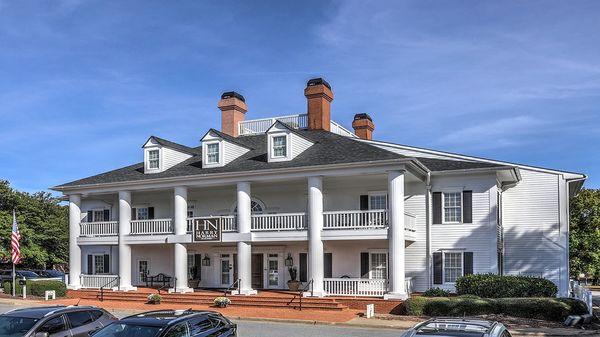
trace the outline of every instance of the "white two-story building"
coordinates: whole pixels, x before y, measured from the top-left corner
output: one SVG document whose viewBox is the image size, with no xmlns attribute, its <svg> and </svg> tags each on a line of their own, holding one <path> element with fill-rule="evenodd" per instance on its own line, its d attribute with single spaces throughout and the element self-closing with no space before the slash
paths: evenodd
<svg viewBox="0 0 600 337">
<path fill-rule="evenodd" d="M 121 290 L 132 290 L 161 273 L 171 278 L 171 289 L 182 293 L 198 288 L 235 288 L 235 292 L 251 295 L 262 289 L 288 289 L 289 267 L 297 269 L 297 277 L 312 296 L 378 296 L 401 299 L 434 286 L 452 290 L 457 277 L 471 273 L 491 273 L 542 276 L 556 283 L 562 296 L 568 292 L 569 199 L 580 189 L 586 177 L 580 174 L 455 154 L 372 140 L 374 124 L 368 114 L 356 114 L 351 132 L 329 118 L 333 94 L 330 85 L 322 79 L 312 79 L 306 86 L 307 113 L 267 119 L 246 120 L 247 107 L 244 98 L 235 92 L 224 93 L 218 104 L 222 117 L 221 129 L 199 130 L 200 143 L 189 147 L 152 136 L 142 145 L 143 162 L 54 187 L 68 197 L 70 212 L 70 288 L 97 287 L 110 283 Z M 217 230 L 206 225 L 217 224 Z"/>
</svg>

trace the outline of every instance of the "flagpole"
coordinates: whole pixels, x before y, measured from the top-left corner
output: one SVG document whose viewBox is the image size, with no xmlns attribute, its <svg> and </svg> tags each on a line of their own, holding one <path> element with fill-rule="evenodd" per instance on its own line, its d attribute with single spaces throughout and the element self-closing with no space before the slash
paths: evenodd
<svg viewBox="0 0 600 337">
<path fill-rule="evenodd" d="M 14 261 L 13 260 L 12 269 L 12 296 L 15 297 L 16 295 L 16 269 Z"/>
</svg>

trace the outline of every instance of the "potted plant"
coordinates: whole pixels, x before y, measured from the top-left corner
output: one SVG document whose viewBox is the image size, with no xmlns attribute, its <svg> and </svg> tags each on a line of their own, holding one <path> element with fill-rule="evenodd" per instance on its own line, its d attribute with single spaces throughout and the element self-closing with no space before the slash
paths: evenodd
<svg viewBox="0 0 600 337">
<path fill-rule="evenodd" d="M 147 298 L 148 302 L 146 303 L 151 304 L 160 304 L 162 300 L 162 296 L 158 294 L 156 294 L 152 293 L 154 294 L 149 294 Z"/>
<path fill-rule="evenodd" d="M 299 287 L 300 287 L 300 283 L 297 279 L 297 269 L 294 265 L 293 267 L 289 267 L 288 270 L 290 276 L 290 280 L 288 281 L 287 282 L 289 290 L 294 291 L 298 291 Z"/>
<path fill-rule="evenodd" d="M 197 276 L 198 274 L 198 268 L 197 266 L 193 266 L 190 271 L 192 276 L 193 277 L 189 279 L 188 282 L 189 287 L 193 289 L 198 288 L 199 286 L 200 281 Z"/>
<path fill-rule="evenodd" d="M 218 297 L 214 299 L 214 305 L 218 307 L 223 308 L 227 307 L 231 302 L 229 298 L 225 297 Z"/>
</svg>

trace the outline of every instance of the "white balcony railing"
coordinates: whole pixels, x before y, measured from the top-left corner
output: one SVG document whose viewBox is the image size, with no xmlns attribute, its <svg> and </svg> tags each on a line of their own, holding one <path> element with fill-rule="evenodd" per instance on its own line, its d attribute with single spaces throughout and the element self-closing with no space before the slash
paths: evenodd
<svg viewBox="0 0 600 337">
<path fill-rule="evenodd" d="M 382 296 L 387 292 L 387 279 L 373 279 L 351 278 L 324 278 L 324 290 L 328 295 L 339 296 L 376 296 L 374 297 Z"/>
<path fill-rule="evenodd" d="M 387 225 L 387 210 L 347 210 L 345 211 L 331 211 L 323 212 L 324 216 L 324 229 L 349 229 L 372 228 L 385 228 Z"/>
<path fill-rule="evenodd" d="M 153 219 L 149 220 L 135 220 L 131 221 L 131 234 L 134 235 L 144 234 L 148 235 L 157 234 L 169 234 L 173 233 L 172 220 L 170 219 Z"/>
<path fill-rule="evenodd" d="M 267 214 L 252 214 L 251 229 L 253 231 L 274 231 L 297 230 L 302 230 L 307 229 L 305 213 L 289 213 Z"/>
<path fill-rule="evenodd" d="M 105 221 L 101 222 L 80 222 L 80 235 L 89 237 L 102 236 L 114 236 L 118 235 L 118 221 Z"/>
<path fill-rule="evenodd" d="M 98 288 L 103 287 L 110 288 L 118 286 L 118 275 L 80 275 L 81 286 L 84 288 Z"/>
<path fill-rule="evenodd" d="M 237 228 L 235 215 L 227 215 L 225 216 L 220 216 L 221 220 L 222 233 L 223 232 L 233 232 L 237 231 Z M 195 217 L 191 218 L 187 218 L 187 232 L 191 233 L 193 230 L 193 221 L 196 219 L 205 218 L 207 217 Z"/>
<path fill-rule="evenodd" d="M 358 137 L 352 132 L 342 126 L 338 123 L 332 120 L 330 122 L 330 132 L 343 136 L 354 138 Z"/>
<path fill-rule="evenodd" d="M 283 116 L 272 118 L 256 119 L 239 122 L 239 134 L 244 135 L 264 133 L 278 120 L 284 123 L 293 128 L 300 129 L 307 128 L 307 114 L 299 114 L 297 115 L 293 115 Z"/>
</svg>

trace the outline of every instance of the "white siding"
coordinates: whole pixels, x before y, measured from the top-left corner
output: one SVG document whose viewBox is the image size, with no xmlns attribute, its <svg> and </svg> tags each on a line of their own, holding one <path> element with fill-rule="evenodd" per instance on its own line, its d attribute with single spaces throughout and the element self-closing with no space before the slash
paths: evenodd
<svg viewBox="0 0 600 337">
<path fill-rule="evenodd" d="M 426 192 L 425 183 L 407 183 L 405 190 L 405 211 L 416 215 L 416 241 L 408 245 L 405 249 L 405 267 L 406 277 L 413 277 L 413 291 L 423 291 L 428 288 L 427 269 L 426 232 Z"/>
<path fill-rule="evenodd" d="M 163 166 L 162 167 L 162 171 L 168 170 L 170 168 L 192 157 L 192 155 L 185 153 L 166 147 L 162 147 L 162 157 L 163 155 L 162 162 Z"/>
<path fill-rule="evenodd" d="M 223 165 L 226 165 L 244 154 L 250 150 L 246 148 L 230 142 L 223 140 Z"/>
<path fill-rule="evenodd" d="M 303 152 L 311 146 L 314 144 L 304 138 L 297 135 L 293 133 L 290 133 L 291 145 L 292 155 L 292 159 L 294 158 Z"/>
</svg>

